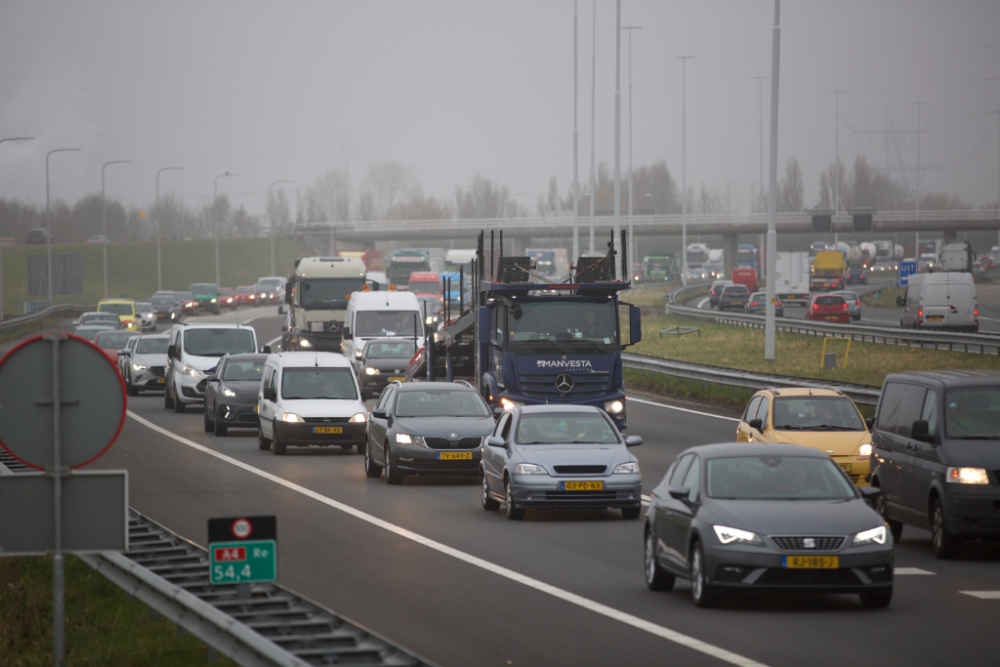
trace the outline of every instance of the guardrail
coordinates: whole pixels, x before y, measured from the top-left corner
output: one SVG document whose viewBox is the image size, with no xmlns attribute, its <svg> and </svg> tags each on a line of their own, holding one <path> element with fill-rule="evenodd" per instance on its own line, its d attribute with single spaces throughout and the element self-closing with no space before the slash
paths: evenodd
<svg viewBox="0 0 1000 667">
<path fill-rule="evenodd" d="M 858 404 L 876 406 L 881 389 L 865 385 L 823 382 L 823 380 L 761 373 L 678 361 L 628 353 L 622 353 L 623 367 L 631 369 L 652 372 L 697 381 L 756 390 L 772 387 L 794 387 L 813 388 L 822 387 L 838 389 Z"/>
<path fill-rule="evenodd" d="M 951 332 L 939 332 L 864 325 L 825 323 L 791 318 L 776 318 L 776 330 L 786 332 L 834 338 L 847 338 L 864 342 L 975 353 L 1000 355 L 1000 336 L 994 335 Z M 724 313 L 678 304 L 699 285 L 682 288 L 670 294 L 666 307 L 666 313 L 725 324 L 754 328 L 764 328 L 765 316 L 740 313 Z"/>
<path fill-rule="evenodd" d="M 84 305 L 77 305 L 64 304 L 60 305 L 54 305 L 42 310 L 29 314 L 3 320 L 0 324 L 0 330 L 32 323 L 54 317 L 61 317 L 74 314 L 78 315 L 96 309 L 96 304 Z"/>
</svg>

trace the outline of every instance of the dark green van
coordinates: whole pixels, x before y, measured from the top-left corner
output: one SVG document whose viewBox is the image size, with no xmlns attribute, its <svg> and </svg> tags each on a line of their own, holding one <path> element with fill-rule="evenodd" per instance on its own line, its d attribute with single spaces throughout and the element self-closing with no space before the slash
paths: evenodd
<svg viewBox="0 0 1000 667">
<path fill-rule="evenodd" d="M 190 285 L 189 290 L 193 295 L 198 305 L 198 310 L 205 310 L 218 315 L 220 311 L 219 294 L 218 289 L 216 284 L 208 283 L 195 283 Z"/>
</svg>

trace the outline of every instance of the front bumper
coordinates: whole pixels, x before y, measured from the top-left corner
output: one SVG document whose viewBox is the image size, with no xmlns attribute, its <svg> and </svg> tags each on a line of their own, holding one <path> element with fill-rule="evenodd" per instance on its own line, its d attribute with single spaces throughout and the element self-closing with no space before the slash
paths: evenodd
<svg viewBox="0 0 1000 667">
<path fill-rule="evenodd" d="M 358 376 L 360 377 L 364 388 L 371 388 L 376 392 L 380 392 L 394 380 L 405 381 L 405 371 L 398 373 L 381 373 L 374 375 L 369 375 L 362 373 Z"/>
<path fill-rule="evenodd" d="M 192 377 L 178 372 L 174 374 L 174 387 L 176 390 L 176 395 L 175 399 L 185 404 L 200 403 L 204 402 L 206 382 L 206 376 L 203 374 L 197 377 Z"/>
<path fill-rule="evenodd" d="M 891 546 L 868 547 L 830 552 L 783 552 L 767 547 L 743 547 L 716 544 L 703 546 L 708 582 L 712 585 L 729 589 L 760 590 L 789 590 L 834 593 L 857 593 L 876 588 L 891 587 L 893 583 L 893 554 Z M 782 567 L 784 556 L 838 556 L 839 567 L 831 569 L 794 569 Z"/>
<path fill-rule="evenodd" d="M 153 367 L 159 369 L 158 372 L 149 368 L 139 371 L 132 370 L 131 381 L 132 386 L 141 390 L 163 390 L 165 387 L 165 379 L 162 367 Z"/>
<path fill-rule="evenodd" d="M 948 487 L 968 487 L 966 488 L 947 488 L 945 503 L 946 526 L 949 532 L 965 538 L 1000 537 L 1000 489 L 995 485 L 966 485 L 949 484 Z"/>
<path fill-rule="evenodd" d="M 404 474 L 448 475 L 479 475 L 481 458 L 481 449 L 435 449 L 426 447 L 407 445 L 392 445 L 391 449 L 396 470 Z M 471 454 L 471 458 L 465 459 L 449 460 L 441 458 L 442 454 L 467 454 Z"/>
<path fill-rule="evenodd" d="M 239 403 L 231 399 L 224 399 L 218 402 L 217 411 L 217 419 L 229 426 L 236 427 L 257 428 L 259 422 L 257 409 L 258 405 L 255 401 L 251 403 Z"/>
<path fill-rule="evenodd" d="M 637 474 L 606 475 L 587 477 L 558 477 L 547 475 L 520 475 L 515 473 L 511 475 L 511 492 L 515 502 L 519 507 L 540 508 L 579 508 L 638 507 L 641 503 L 641 477 Z M 575 481 L 603 481 L 603 491 L 562 491 L 562 483 Z"/>
<path fill-rule="evenodd" d="M 367 426 L 365 422 L 358 423 L 340 422 L 328 424 L 318 423 L 291 423 L 276 421 L 274 425 L 281 443 L 288 446 L 348 446 L 363 445 L 365 441 L 365 431 Z M 324 433 L 315 433 L 314 429 L 324 427 L 341 427 L 341 432 L 336 434 Z"/>
</svg>

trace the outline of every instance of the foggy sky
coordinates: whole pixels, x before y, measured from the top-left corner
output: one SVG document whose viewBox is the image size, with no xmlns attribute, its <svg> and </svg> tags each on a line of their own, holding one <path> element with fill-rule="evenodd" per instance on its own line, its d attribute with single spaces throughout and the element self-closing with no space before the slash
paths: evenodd
<svg viewBox="0 0 1000 667">
<path fill-rule="evenodd" d="M 564 0 L 300 2 L 196 1 L 57 2 L 4 0 L 0 7 L 0 137 L 32 135 L 35 142 L 0 144 L 0 196 L 44 204 L 46 151 L 72 145 L 84 151 L 52 156 L 52 198 L 71 202 L 100 190 L 103 161 L 134 158 L 135 164 L 108 167 L 108 195 L 136 205 L 152 202 L 156 169 L 180 164 L 187 170 L 162 174 L 161 193 L 173 192 L 197 208 L 211 201 L 214 176 L 229 170 L 241 177 L 219 181 L 220 193 L 260 214 L 269 182 L 291 178 L 290 199 L 330 167 L 350 169 L 354 198 L 369 163 L 393 159 L 413 169 L 424 193 L 448 199 L 477 172 L 498 181 L 531 210 L 554 174 L 563 193 L 573 184 L 573 1 Z M 896 179 L 915 178 L 917 100 L 924 100 L 921 142 L 922 192 L 948 192 L 978 205 L 997 201 L 1000 184 L 1000 118 L 987 113 L 1000 108 L 1000 72 L 1000 1 L 839 0 L 832 2 L 786 0 L 782 7 L 779 172 L 793 155 L 802 166 L 808 207 L 817 203 L 819 174 L 835 157 L 833 89 L 845 89 L 840 99 L 840 155 L 847 163 L 862 152 L 879 167 L 886 167 L 885 125 L 890 114 L 897 133 L 889 155 Z M 687 66 L 687 183 L 725 197 L 728 183 L 733 210 L 749 209 L 751 183 L 758 181 L 758 75 L 770 75 L 773 4 L 770 0 L 624 0 L 621 23 L 644 26 L 633 34 L 634 165 L 664 161 L 681 183 L 681 66 L 674 55 L 693 55 Z M 614 166 L 615 2 L 597 1 L 597 158 Z M 579 0 L 580 179 L 588 179 L 590 143 L 591 0 Z M 622 41 L 623 174 L 628 165 L 628 55 L 626 33 Z M 767 151 L 770 82 L 764 82 L 764 143 Z"/>
</svg>

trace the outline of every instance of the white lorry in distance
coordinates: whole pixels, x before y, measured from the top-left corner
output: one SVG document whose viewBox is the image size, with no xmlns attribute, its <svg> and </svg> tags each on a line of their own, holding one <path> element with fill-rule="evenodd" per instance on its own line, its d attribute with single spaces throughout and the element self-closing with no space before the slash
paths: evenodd
<svg viewBox="0 0 1000 667">
<path fill-rule="evenodd" d="M 786 306 L 790 304 L 807 305 L 810 297 L 809 289 L 811 260 L 809 252 L 777 252 L 775 259 L 775 294 Z"/>
<path fill-rule="evenodd" d="M 286 322 L 282 334 L 282 350 L 329 351 L 339 352 L 345 316 L 351 294 L 364 288 L 366 277 L 366 269 L 362 259 L 354 257 L 309 257 L 299 259 L 285 289 L 284 298 L 287 308 Z"/>
</svg>

